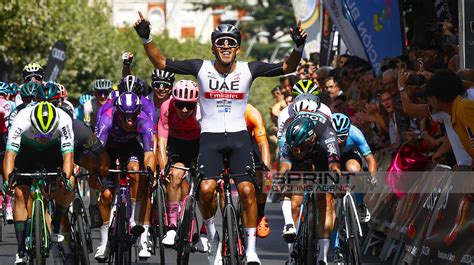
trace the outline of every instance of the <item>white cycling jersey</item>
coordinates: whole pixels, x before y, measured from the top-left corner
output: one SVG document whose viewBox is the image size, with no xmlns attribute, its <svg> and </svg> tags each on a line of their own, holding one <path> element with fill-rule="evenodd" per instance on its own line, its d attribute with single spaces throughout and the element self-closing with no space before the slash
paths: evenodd
<svg viewBox="0 0 474 265">
<path fill-rule="evenodd" d="M 277 76 L 283 74 L 283 63 L 271 64 L 260 62 L 236 62 L 236 68 L 232 73 L 226 74 L 221 74 L 214 68 L 214 61 L 194 59 L 196 60 L 176 61 L 167 60 L 165 71 L 181 74 L 190 74 L 196 77 L 200 92 L 199 100 L 202 118 L 201 123 L 201 133 L 217 133 L 246 131 L 245 112 L 251 85 L 254 79 L 261 76 Z"/>
<path fill-rule="evenodd" d="M 59 124 L 56 130 L 48 134 L 44 135 L 36 131 L 32 125 L 31 127 L 31 114 L 34 109 L 34 105 L 25 108 L 18 112 L 17 116 L 14 118 L 13 123 L 9 131 L 6 149 L 17 153 L 23 144 L 40 151 L 44 150 L 53 145 L 59 143 L 63 154 L 74 151 L 74 133 L 72 127 L 72 120 L 66 112 L 58 108 L 56 108 L 59 120 Z"/>
</svg>

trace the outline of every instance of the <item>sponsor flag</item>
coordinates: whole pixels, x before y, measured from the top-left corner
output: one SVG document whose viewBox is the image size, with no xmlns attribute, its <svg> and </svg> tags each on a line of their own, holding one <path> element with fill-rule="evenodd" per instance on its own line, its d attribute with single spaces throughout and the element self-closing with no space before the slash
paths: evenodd
<svg viewBox="0 0 474 265">
<path fill-rule="evenodd" d="M 61 71 L 64 67 L 67 58 L 66 53 L 66 48 L 64 43 L 60 41 L 57 41 L 52 48 L 51 51 L 45 71 L 44 80 L 47 81 L 56 81 Z"/>
</svg>

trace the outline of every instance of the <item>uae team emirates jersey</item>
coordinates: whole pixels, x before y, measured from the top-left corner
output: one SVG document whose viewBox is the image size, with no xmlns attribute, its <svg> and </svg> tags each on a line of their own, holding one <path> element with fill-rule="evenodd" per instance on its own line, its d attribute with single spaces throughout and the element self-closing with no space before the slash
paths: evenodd
<svg viewBox="0 0 474 265">
<path fill-rule="evenodd" d="M 237 62 L 234 71 L 228 74 L 222 74 L 216 71 L 214 65 L 214 61 L 200 60 L 195 60 L 177 61 L 167 60 L 165 70 L 173 73 L 194 75 L 197 79 L 200 92 L 199 100 L 201 113 L 201 133 L 206 132 L 212 133 L 233 132 L 246 131 L 245 112 L 251 85 L 254 79 L 261 76 L 277 76 L 283 74 L 283 63 L 271 64 L 260 62 Z"/>
</svg>

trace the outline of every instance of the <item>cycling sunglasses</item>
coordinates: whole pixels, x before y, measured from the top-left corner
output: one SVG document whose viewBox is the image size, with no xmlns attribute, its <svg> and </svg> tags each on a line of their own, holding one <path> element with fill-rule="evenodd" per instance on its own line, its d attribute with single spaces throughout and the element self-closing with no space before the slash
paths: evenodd
<svg viewBox="0 0 474 265">
<path fill-rule="evenodd" d="M 139 116 L 140 115 L 133 114 L 129 115 L 119 112 L 119 117 L 124 121 L 137 121 Z"/>
<path fill-rule="evenodd" d="M 217 39 L 216 39 L 214 43 L 214 46 L 218 48 L 223 48 L 227 46 L 229 48 L 235 48 L 239 46 L 238 42 L 236 39 L 229 37 L 222 37 Z"/>
<path fill-rule="evenodd" d="M 99 97 L 108 97 L 111 91 L 109 90 L 99 90 L 101 91 L 96 91 L 95 94 Z"/>
<path fill-rule="evenodd" d="M 31 75 L 27 76 L 24 78 L 26 82 L 32 82 L 36 81 L 41 82 L 43 81 L 43 77 L 39 75 Z"/>
<path fill-rule="evenodd" d="M 342 143 L 346 141 L 348 137 L 348 134 L 343 134 L 341 135 L 337 135 L 337 139 L 338 143 L 340 142 Z"/>
<path fill-rule="evenodd" d="M 170 91 L 172 87 L 172 84 L 168 82 L 160 81 L 153 81 L 152 83 L 152 87 L 155 89 L 161 90 Z"/>
<path fill-rule="evenodd" d="M 175 101 L 175 107 L 178 109 L 183 110 L 185 108 L 188 110 L 193 110 L 196 106 L 197 103 L 193 102 L 187 102 L 179 101 Z"/>
</svg>

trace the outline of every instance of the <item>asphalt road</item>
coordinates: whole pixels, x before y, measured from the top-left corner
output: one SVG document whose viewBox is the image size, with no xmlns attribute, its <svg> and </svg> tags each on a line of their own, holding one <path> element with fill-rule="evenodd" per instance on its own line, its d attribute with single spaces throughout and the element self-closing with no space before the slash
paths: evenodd
<svg viewBox="0 0 474 265">
<path fill-rule="evenodd" d="M 287 246 L 281 236 L 281 230 L 284 224 L 279 203 L 268 203 L 267 205 L 266 214 L 269 220 L 270 226 L 272 230 L 270 234 L 266 239 L 257 239 L 257 252 L 263 264 L 285 264 L 287 257 Z M 3 240 L 0 244 L 0 264 L 13 264 L 16 251 L 17 248 L 13 225 L 8 225 L 3 227 Z M 192 264 L 207 264 L 207 258 L 206 254 L 196 253 L 191 255 Z M 175 264 L 176 252 L 171 249 L 166 249 L 166 264 Z M 364 257 L 364 264 L 383 264 L 374 257 Z M 152 256 L 152 258 L 144 262 L 139 262 L 139 264 L 159 264 L 159 256 Z M 99 242 L 99 236 L 98 229 L 93 230 L 94 251 Z M 222 231 L 220 215 L 217 213 L 217 230 Z M 94 259 L 94 253 L 90 253 L 91 264 L 99 264 Z M 328 261 L 332 261 L 332 253 L 329 253 Z M 47 264 L 54 264 L 50 257 Z"/>
</svg>

